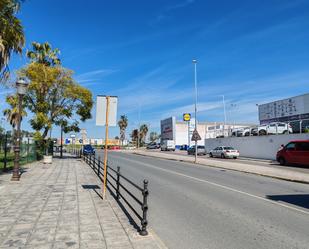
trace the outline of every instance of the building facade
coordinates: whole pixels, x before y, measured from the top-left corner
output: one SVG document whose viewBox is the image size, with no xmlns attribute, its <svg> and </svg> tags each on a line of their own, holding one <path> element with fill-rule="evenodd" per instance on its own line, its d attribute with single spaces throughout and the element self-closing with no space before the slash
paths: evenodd
<svg viewBox="0 0 309 249">
<path fill-rule="evenodd" d="M 161 121 L 161 142 L 164 140 L 174 140 L 176 147 L 176 149 L 185 148 L 188 146 L 191 146 L 195 144 L 195 142 L 191 140 L 192 136 L 195 126 L 195 121 L 196 120 L 192 119 L 188 122 L 182 121 L 177 121 L 175 117 L 171 117 Z M 228 136 L 231 134 L 231 130 L 235 128 L 248 127 L 248 125 L 240 124 L 225 124 L 222 122 L 197 122 L 197 130 L 202 140 L 198 141 L 198 145 L 205 145 L 205 139 L 220 137 L 224 136 Z"/>
</svg>

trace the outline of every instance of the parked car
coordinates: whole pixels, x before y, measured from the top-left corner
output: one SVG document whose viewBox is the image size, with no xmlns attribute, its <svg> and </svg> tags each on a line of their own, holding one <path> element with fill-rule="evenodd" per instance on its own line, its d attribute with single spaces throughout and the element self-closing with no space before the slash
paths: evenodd
<svg viewBox="0 0 309 249">
<path fill-rule="evenodd" d="M 266 125 L 262 125 L 258 126 L 258 135 L 278 134 L 284 134 L 293 133 L 293 129 L 292 128 L 289 124 L 279 122 L 275 122 Z"/>
<path fill-rule="evenodd" d="M 231 134 L 231 136 L 241 137 L 245 136 L 249 136 L 257 134 L 257 127 L 240 127 L 242 128 L 238 128 L 232 129 Z"/>
<path fill-rule="evenodd" d="M 89 143 L 88 145 L 84 145 L 83 148 L 83 155 L 95 155 L 95 150 Z"/>
<path fill-rule="evenodd" d="M 292 141 L 290 142 L 286 145 L 281 148 L 277 153 L 276 158 L 280 165 L 292 164 L 309 165 L 309 140 L 295 140 L 297 141 Z"/>
<path fill-rule="evenodd" d="M 161 151 L 175 151 L 175 142 L 172 140 L 163 140 L 161 144 Z"/>
<path fill-rule="evenodd" d="M 206 155 L 207 153 L 205 147 L 205 146 L 198 145 L 197 148 L 197 155 Z M 187 151 L 187 154 L 190 155 L 195 155 L 195 146 L 191 146 Z"/>
<path fill-rule="evenodd" d="M 209 156 L 212 157 L 230 158 L 238 159 L 236 158 L 239 157 L 239 151 L 233 148 L 234 147 L 225 146 L 221 146 L 214 149 L 209 152 Z"/>
<path fill-rule="evenodd" d="M 160 148 L 160 144 L 156 143 L 149 143 L 146 148 L 149 149 L 159 149 Z"/>
</svg>

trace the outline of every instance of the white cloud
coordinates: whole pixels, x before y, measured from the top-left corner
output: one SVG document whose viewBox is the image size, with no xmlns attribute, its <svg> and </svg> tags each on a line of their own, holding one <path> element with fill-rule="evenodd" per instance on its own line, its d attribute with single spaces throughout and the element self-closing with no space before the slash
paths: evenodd
<svg viewBox="0 0 309 249">
<path fill-rule="evenodd" d="M 98 69 L 100 70 L 95 70 L 80 74 L 79 74 L 75 76 L 76 81 L 84 86 L 88 85 L 87 86 L 99 83 L 98 81 L 107 76 L 117 71 L 118 70 L 106 69 Z"/>
</svg>

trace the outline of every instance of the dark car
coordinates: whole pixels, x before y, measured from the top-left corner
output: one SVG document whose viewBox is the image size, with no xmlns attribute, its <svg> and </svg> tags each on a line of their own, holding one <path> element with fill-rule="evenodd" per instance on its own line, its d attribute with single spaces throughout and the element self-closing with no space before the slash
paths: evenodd
<svg viewBox="0 0 309 249">
<path fill-rule="evenodd" d="M 309 140 L 295 140 L 297 141 L 292 141 L 287 144 L 288 145 L 282 146 L 282 148 L 277 153 L 276 160 L 282 165 L 291 164 L 308 165 L 309 167 Z"/>
<path fill-rule="evenodd" d="M 88 145 L 84 145 L 83 148 L 83 155 L 95 155 L 95 150 L 90 144 Z"/>
<path fill-rule="evenodd" d="M 160 144 L 156 143 L 152 143 L 148 144 L 146 148 L 149 149 L 159 149 L 160 148 Z"/>
<path fill-rule="evenodd" d="M 197 155 L 206 155 L 206 153 L 205 146 L 198 145 L 197 148 Z M 193 146 L 189 148 L 187 152 L 188 155 L 195 155 L 195 146 Z"/>
</svg>

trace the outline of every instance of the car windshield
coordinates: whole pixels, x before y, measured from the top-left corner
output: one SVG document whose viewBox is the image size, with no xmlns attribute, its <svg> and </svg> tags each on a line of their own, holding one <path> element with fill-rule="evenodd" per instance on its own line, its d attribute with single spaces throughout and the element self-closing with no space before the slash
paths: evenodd
<svg viewBox="0 0 309 249">
<path fill-rule="evenodd" d="M 224 147 L 224 150 L 234 150 L 234 148 L 232 147 Z"/>
<path fill-rule="evenodd" d="M 204 149 L 206 147 L 202 146 L 198 146 L 198 149 Z"/>
<path fill-rule="evenodd" d="M 85 147 L 83 148 L 88 149 L 92 149 L 92 146 L 90 145 L 85 145 Z"/>
</svg>

